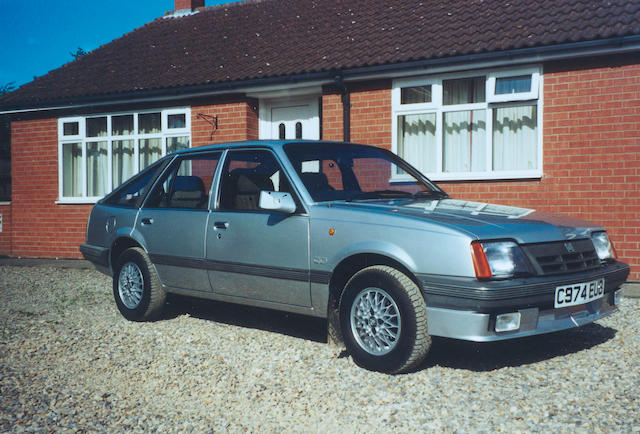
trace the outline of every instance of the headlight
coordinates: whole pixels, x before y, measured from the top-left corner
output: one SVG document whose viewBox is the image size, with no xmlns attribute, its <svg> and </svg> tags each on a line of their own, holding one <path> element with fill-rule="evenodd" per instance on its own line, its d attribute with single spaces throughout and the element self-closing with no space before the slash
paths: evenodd
<svg viewBox="0 0 640 434">
<path fill-rule="evenodd" d="M 528 262 L 517 243 L 510 241 L 480 242 L 476 241 L 471 244 L 472 248 L 472 257 L 477 278 L 485 278 L 496 277 L 500 278 L 511 277 L 520 274 L 526 274 L 530 273 Z"/>
<path fill-rule="evenodd" d="M 593 232 L 591 236 L 596 252 L 600 260 L 615 259 L 615 253 L 612 245 L 608 237 L 606 232 Z"/>
</svg>

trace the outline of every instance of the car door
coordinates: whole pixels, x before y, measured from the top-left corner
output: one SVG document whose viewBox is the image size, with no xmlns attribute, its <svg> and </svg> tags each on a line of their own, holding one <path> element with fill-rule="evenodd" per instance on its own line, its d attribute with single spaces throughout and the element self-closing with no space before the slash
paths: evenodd
<svg viewBox="0 0 640 434">
<path fill-rule="evenodd" d="M 213 152 L 191 156 L 179 157 L 166 171 L 156 184 L 145 200 L 144 206 L 140 211 L 136 224 L 138 230 L 143 237 L 151 260 L 155 265 L 162 283 L 170 287 L 210 292 L 211 288 L 204 264 L 205 254 L 205 234 L 209 212 L 209 199 L 212 181 L 222 152 Z"/>
<path fill-rule="evenodd" d="M 287 178 L 273 154 L 269 150 L 255 149 L 251 150 L 232 150 L 228 152 L 221 176 L 218 206 L 213 212 L 208 224 L 206 254 L 210 281 L 214 293 L 239 298 L 299 306 L 311 306 L 309 274 L 309 219 L 304 213 L 283 214 L 260 209 L 258 205 L 260 191 L 280 191 L 294 193 Z"/>
</svg>

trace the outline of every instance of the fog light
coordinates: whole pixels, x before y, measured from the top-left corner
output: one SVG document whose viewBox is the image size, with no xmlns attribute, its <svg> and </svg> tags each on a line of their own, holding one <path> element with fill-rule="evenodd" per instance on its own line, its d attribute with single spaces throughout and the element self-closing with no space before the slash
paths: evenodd
<svg viewBox="0 0 640 434">
<path fill-rule="evenodd" d="M 497 315 L 496 319 L 495 332 L 501 332 L 510 331 L 519 329 L 521 316 L 519 312 L 511 313 Z"/>
<path fill-rule="evenodd" d="M 622 290 L 618 290 L 614 292 L 614 305 L 619 305 L 623 300 L 624 299 Z"/>
</svg>

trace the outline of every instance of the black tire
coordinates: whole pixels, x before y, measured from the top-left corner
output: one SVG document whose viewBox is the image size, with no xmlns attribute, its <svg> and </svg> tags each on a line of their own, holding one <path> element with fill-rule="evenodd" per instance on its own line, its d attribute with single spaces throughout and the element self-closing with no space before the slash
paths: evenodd
<svg viewBox="0 0 640 434">
<path fill-rule="evenodd" d="M 425 358 L 431 345 L 431 339 L 427 331 L 426 305 L 420 290 L 412 280 L 403 273 L 391 267 L 379 265 L 366 268 L 358 272 L 347 282 L 340 301 L 340 321 L 345 345 L 356 364 L 370 370 L 393 374 L 409 372 L 417 367 Z M 367 317 L 376 310 L 367 307 L 372 300 L 379 300 L 378 316 Z M 386 322 L 380 318 L 386 315 Z"/>
<path fill-rule="evenodd" d="M 121 314 L 130 321 L 150 321 L 159 317 L 162 313 L 166 299 L 166 294 L 158 277 L 154 267 L 145 251 L 138 247 L 125 250 L 118 258 L 113 277 L 113 293 L 116 304 Z"/>
</svg>

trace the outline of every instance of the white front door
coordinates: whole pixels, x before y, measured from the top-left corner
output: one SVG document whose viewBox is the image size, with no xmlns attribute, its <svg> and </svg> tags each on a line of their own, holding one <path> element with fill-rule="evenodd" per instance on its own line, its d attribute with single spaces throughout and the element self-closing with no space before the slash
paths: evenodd
<svg viewBox="0 0 640 434">
<path fill-rule="evenodd" d="M 311 98 L 275 101 L 261 100 L 261 118 L 260 139 L 284 140 L 301 139 L 317 140 L 320 138 L 319 121 L 319 106 L 317 97 L 311 97 Z"/>
</svg>

